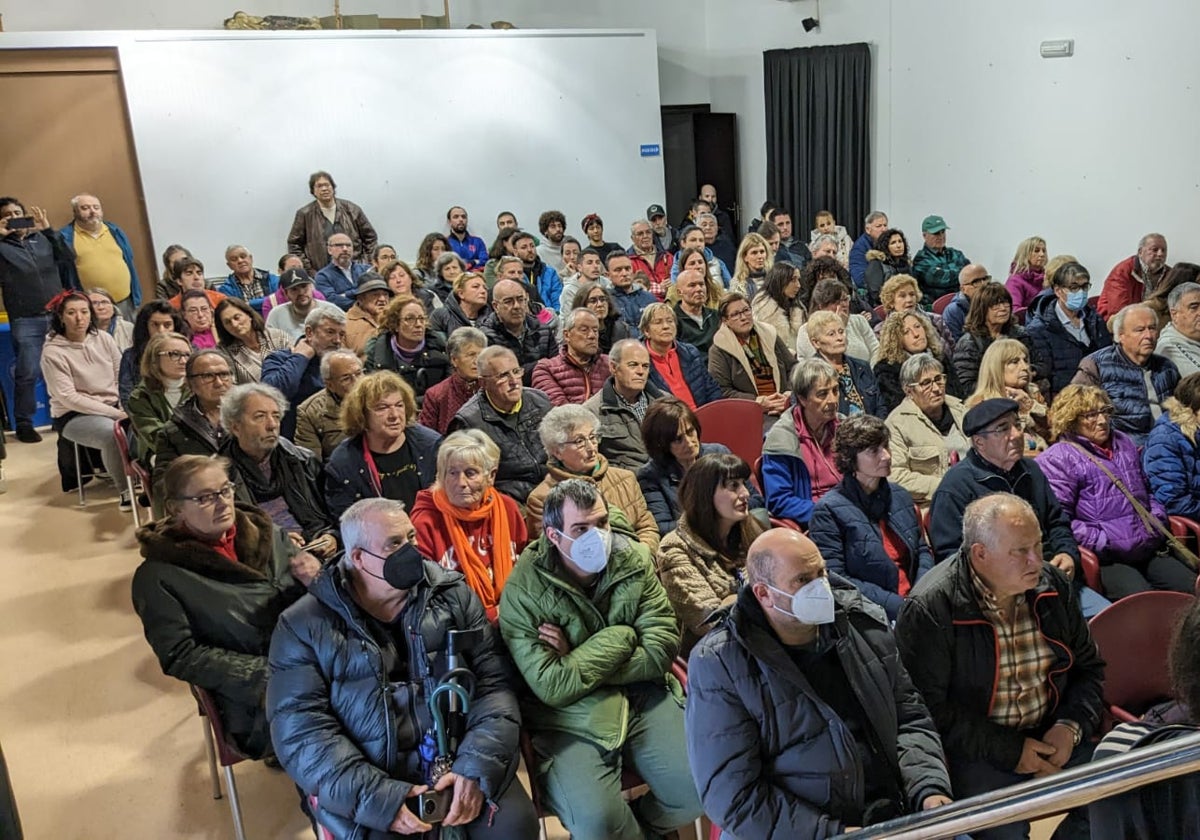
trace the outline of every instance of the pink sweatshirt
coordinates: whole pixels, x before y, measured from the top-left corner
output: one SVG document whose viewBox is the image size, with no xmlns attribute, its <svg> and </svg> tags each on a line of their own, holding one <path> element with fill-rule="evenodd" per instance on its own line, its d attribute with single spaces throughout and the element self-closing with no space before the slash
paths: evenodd
<svg viewBox="0 0 1200 840">
<path fill-rule="evenodd" d="M 124 416 L 119 406 L 118 377 L 121 354 L 114 339 L 106 332 L 88 333 L 82 342 L 71 342 L 64 335 L 56 334 L 47 339 L 42 350 L 41 368 L 50 399 L 51 416 L 56 418 L 72 412 L 116 418 Z"/>
</svg>

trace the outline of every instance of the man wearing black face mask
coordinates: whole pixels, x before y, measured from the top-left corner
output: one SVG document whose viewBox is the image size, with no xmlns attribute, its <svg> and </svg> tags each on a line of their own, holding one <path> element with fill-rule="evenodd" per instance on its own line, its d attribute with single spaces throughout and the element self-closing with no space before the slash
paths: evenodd
<svg viewBox="0 0 1200 840">
<path fill-rule="evenodd" d="M 345 554 L 316 577 L 305 597 L 282 615 L 271 641 L 267 712 L 280 763 L 307 796 L 321 796 L 312 816 L 339 838 L 361 830 L 370 838 L 432 831 L 433 825 L 416 816 L 418 796 L 428 791 L 446 791 L 451 802 L 441 826 L 458 826 L 468 840 L 498 840 L 537 836 L 537 820 L 527 793 L 514 779 L 520 722 L 511 664 L 479 601 L 461 576 L 424 559 L 415 547 L 415 530 L 401 502 L 376 497 L 355 502 L 340 518 Z M 459 663 L 475 675 L 475 683 L 449 773 L 437 776 L 432 759 L 439 753 L 429 702 L 430 689 L 446 674 L 447 639 L 451 630 L 478 631 L 479 640 Z"/>
<path fill-rule="evenodd" d="M 687 727 L 690 764 L 708 816 L 728 833 L 741 837 L 825 837 L 950 802 L 950 785 L 936 728 L 900 660 L 884 612 L 841 579 L 831 581 L 816 545 L 799 531 L 777 528 L 758 536 L 748 551 L 744 584 L 734 605 L 720 616 L 720 624 L 700 641 L 690 655 Z"/>
</svg>

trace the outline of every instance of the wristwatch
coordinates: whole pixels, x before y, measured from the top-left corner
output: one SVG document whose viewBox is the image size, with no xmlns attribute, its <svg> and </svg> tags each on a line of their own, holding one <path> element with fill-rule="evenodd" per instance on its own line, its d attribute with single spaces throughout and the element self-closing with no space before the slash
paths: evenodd
<svg viewBox="0 0 1200 840">
<path fill-rule="evenodd" d="M 1066 727 L 1072 732 L 1073 738 L 1073 746 L 1078 746 L 1082 739 L 1082 730 L 1079 724 L 1071 720 L 1064 719 L 1056 722 L 1056 725 L 1061 725 Z"/>
</svg>

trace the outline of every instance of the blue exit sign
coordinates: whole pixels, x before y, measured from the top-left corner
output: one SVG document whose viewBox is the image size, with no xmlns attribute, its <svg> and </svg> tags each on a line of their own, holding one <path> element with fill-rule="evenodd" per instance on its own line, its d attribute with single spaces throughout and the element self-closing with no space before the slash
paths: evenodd
<svg viewBox="0 0 1200 840">
<path fill-rule="evenodd" d="M 661 155 L 661 148 L 659 144 L 642 144 L 640 147 L 640 155 L 643 157 L 655 157 Z"/>
</svg>

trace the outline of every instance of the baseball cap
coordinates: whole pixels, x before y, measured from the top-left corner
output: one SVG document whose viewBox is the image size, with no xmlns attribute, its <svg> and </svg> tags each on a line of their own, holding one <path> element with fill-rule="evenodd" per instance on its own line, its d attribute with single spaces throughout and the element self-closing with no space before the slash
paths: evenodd
<svg viewBox="0 0 1200 840">
<path fill-rule="evenodd" d="M 922 223 L 922 233 L 936 233 L 948 230 L 948 226 L 943 218 L 939 215 L 930 215 L 925 218 Z"/>
<path fill-rule="evenodd" d="M 666 212 L 663 206 L 659 204 L 652 204 L 647 208 L 646 215 L 647 220 L 651 220 L 658 216 L 667 216 Z"/>
<path fill-rule="evenodd" d="M 280 288 L 286 290 L 293 287 L 307 283 L 312 284 L 313 280 L 306 270 L 302 268 L 292 268 L 284 272 L 280 279 Z"/>
</svg>

